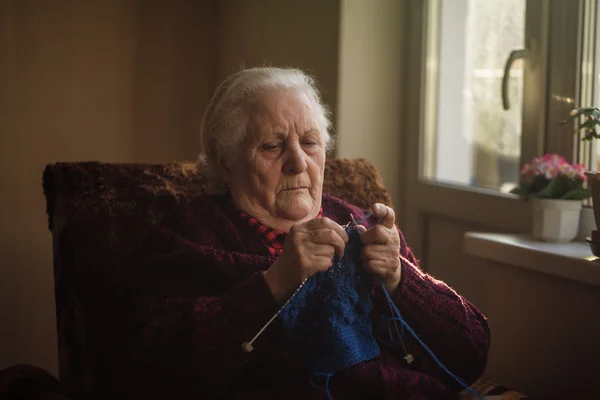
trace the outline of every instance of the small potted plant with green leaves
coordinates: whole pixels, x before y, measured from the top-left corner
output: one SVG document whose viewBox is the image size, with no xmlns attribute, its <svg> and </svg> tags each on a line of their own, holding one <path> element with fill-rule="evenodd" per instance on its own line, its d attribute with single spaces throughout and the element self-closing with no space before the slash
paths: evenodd
<svg viewBox="0 0 600 400">
<path fill-rule="evenodd" d="M 570 242 L 576 237 L 578 230 L 580 213 L 582 206 L 582 200 L 590 197 L 590 191 L 587 187 L 587 181 L 586 170 L 584 164 L 574 165 L 567 162 L 563 157 L 556 154 L 547 154 L 541 157 L 534 158 L 531 162 L 524 165 L 520 173 L 520 184 L 510 192 L 533 202 L 533 236 L 538 239 L 550 242 Z"/>
<path fill-rule="evenodd" d="M 581 141 L 592 141 L 596 139 L 600 139 L 600 109 L 593 107 L 580 107 L 572 110 L 567 118 L 561 122 L 564 125 L 569 123 L 574 124 L 574 135 L 580 135 Z M 600 227 L 600 172 L 586 171 L 586 175 L 588 179 L 588 184 L 591 190 L 591 194 L 595 224 L 591 221 L 587 225 L 592 227 L 591 235 L 591 239 L 587 239 L 591 247 L 600 249 L 600 231 L 595 227 Z M 599 244 L 596 246 L 591 246 L 595 243 Z"/>
</svg>

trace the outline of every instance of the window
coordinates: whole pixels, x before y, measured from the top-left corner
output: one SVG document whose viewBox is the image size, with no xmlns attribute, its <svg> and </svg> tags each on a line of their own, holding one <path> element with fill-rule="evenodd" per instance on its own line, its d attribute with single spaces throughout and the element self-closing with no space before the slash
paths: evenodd
<svg viewBox="0 0 600 400">
<path fill-rule="evenodd" d="M 518 183 L 520 166 L 536 156 L 551 152 L 564 155 L 567 160 L 586 162 L 591 168 L 600 170 L 600 146 L 596 143 L 580 143 L 567 126 L 559 124 L 576 105 L 595 105 L 600 108 L 600 30 L 596 28 L 599 12 L 598 0 L 428 0 L 426 8 L 426 58 L 425 95 L 421 125 L 422 131 L 420 177 L 425 182 L 461 190 L 483 190 L 487 193 L 506 194 Z M 503 107 L 507 98 L 509 107 Z"/>
<path fill-rule="evenodd" d="M 428 106 L 425 111 L 425 133 L 423 163 L 423 174 L 426 178 L 440 182 L 501 190 L 507 192 L 517 184 L 520 167 L 521 148 L 523 91 L 523 64 L 519 59 L 512 65 L 507 84 L 510 109 L 504 110 L 501 91 L 507 57 L 511 51 L 525 47 L 525 24 L 526 2 L 522 0 L 444 0 L 430 2 L 428 27 L 427 98 Z"/>
<path fill-rule="evenodd" d="M 520 166 L 545 153 L 560 153 L 570 162 L 587 159 L 595 164 L 600 155 L 597 143 L 582 143 L 562 121 L 576 105 L 600 104 L 600 50 L 596 51 L 600 37 L 596 28 L 598 0 L 413 0 L 406 2 L 407 39 L 402 43 L 406 56 L 403 86 L 404 97 L 403 123 L 406 133 L 402 161 L 404 175 L 401 220 L 408 237 L 416 238 L 413 246 L 432 270 L 446 268 L 452 253 L 440 257 L 438 243 L 449 242 L 458 243 L 466 230 L 480 229 L 526 233 L 531 233 L 531 204 L 507 192 L 518 183 Z M 514 60 L 510 69 L 507 60 Z M 510 106 L 505 109 L 505 98 Z"/>
</svg>

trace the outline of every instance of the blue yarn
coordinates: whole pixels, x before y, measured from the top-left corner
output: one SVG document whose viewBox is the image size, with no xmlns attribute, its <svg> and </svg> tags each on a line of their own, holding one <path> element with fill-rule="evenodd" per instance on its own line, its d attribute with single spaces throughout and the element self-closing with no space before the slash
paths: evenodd
<svg viewBox="0 0 600 400">
<path fill-rule="evenodd" d="M 311 385 L 316 388 L 324 388 L 325 390 L 329 400 L 333 400 L 333 398 L 329 388 L 329 381 L 333 374 L 315 373 L 313 373 L 310 378 Z M 319 377 L 323 377 L 326 381 L 322 384 L 315 383 L 315 379 Z"/>
<path fill-rule="evenodd" d="M 281 311 L 280 315 L 288 340 L 298 348 L 307 358 L 308 365 L 312 372 L 310 382 L 315 387 L 324 388 L 329 400 L 333 400 L 328 383 L 335 372 L 378 356 L 380 352 L 378 343 L 374 336 L 370 315 L 372 308 L 371 294 L 372 286 L 372 275 L 363 268 L 360 255 L 362 244 L 357 226 L 373 214 L 369 213 L 361 220 L 346 228 L 349 238 L 343 258 L 333 257 L 333 266 L 326 271 L 317 273 L 310 277 Z M 392 310 L 392 317 L 382 316 L 380 323 L 387 323 L 390 342 L 385 342 L 380 336 L 379 340 L 383 345 L 394 346 L 400 344 L 407 330 L 446 373 L 481 400 L 485 400 L 461 379 L 448 370 L 422 341 L 404 319 L 381 281 L 380 285 Z M 400 337 L 395 339 L 392 330 L 392 321 L 399 321 L 401 325 Z M 325 379 L 322 384 L 315 382 L 317 378 Z"/>
<path fill-rule="evenodd" d="M 388 302 L 396 316 L 388 317 L 383 316 L 381 317 L 389 322 L 394 321 L 399 321 L 408 331 L 418 342 L 441 368 L 451 377 L 480 400 L 486 400 L 477 393 L 477 392 L 466 384 L 462 379 L 458 377 L 445 367 L 441 362 L 427 346 L 422 341 L 410 326 L 403 318 L 398 308 L 391 298 L 383 283 L 380 281 L 380 285 L 383 292 L 384 292 Z M 391 330 L 391 322 L 387 328 L 391 338 L 393 338 Z"/>
<path fill-rule="evenodd" d="M 333 266 L 326 271 L 317 273 L 309 278 L 281 312 L 280 316 L 284 326 L 288 340 L 306 355 L 309 368 L 314 374 L 327 375 L 378 356 L 380 351 L 378 344 L 373 334 L 373 327 L 369 316 L 372 309 L 371 293 L 372 287 L 372 277 L 361 265 L 360 250 L 362 246 L 359 229 L 346 227 L 349 238 L 343 258 L 334 257 Z"/>
</svg>

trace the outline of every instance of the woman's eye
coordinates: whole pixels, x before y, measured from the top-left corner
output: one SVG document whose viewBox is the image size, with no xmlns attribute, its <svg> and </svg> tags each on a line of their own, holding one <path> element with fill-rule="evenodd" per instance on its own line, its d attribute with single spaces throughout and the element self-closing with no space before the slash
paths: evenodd
<svg viewBox="0 0 600 400">
<path fill-rule="evenodd" d="M 276 144 L 266 144 L 262 145 L 262 148 L 267 151 L 272 151 L 276 150 L 279 146 Z"/>
<path fill-rule="evenodd" d="M 315 142 L 304 142 L 303 145 L 308 147 L 312 147 L 317 145 L 317 143 Z"/>
</svg>

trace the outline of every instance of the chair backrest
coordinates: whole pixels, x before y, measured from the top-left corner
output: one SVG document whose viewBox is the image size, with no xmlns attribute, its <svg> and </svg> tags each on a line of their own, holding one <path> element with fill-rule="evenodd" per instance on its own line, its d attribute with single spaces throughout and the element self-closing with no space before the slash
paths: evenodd
<svg viewBox="0 0 600 400">
<path fill-rule="evenodd" d="M 46 198 L 49 228 L 52 232 L 56 304 L 59 344 L 59 372 L 61 381 L 82 395 L 93 397 L 102 393 L 109 365 L 119 362 L 115 357 L 120 337 L 127 334 L 120 327 L 126 326 L 125 315 L 119 312 L 119 294 L 126 289 L 131 258 L 141 236 L 169 214 L 176 213 L 179 208 L 204 194 L 205 181 L 194 163 L 148 164 L 123 164 L 92 162 L 53 163 L 46 167 L 43 176 L 43 187 Z M 391 200 L 375 167 L 364 159 L 328 159 L 325 170 L 324 192 L 341 198 L 362 208 L 367 208 L 375 202 L 391 205 Z"/>
</svg>

